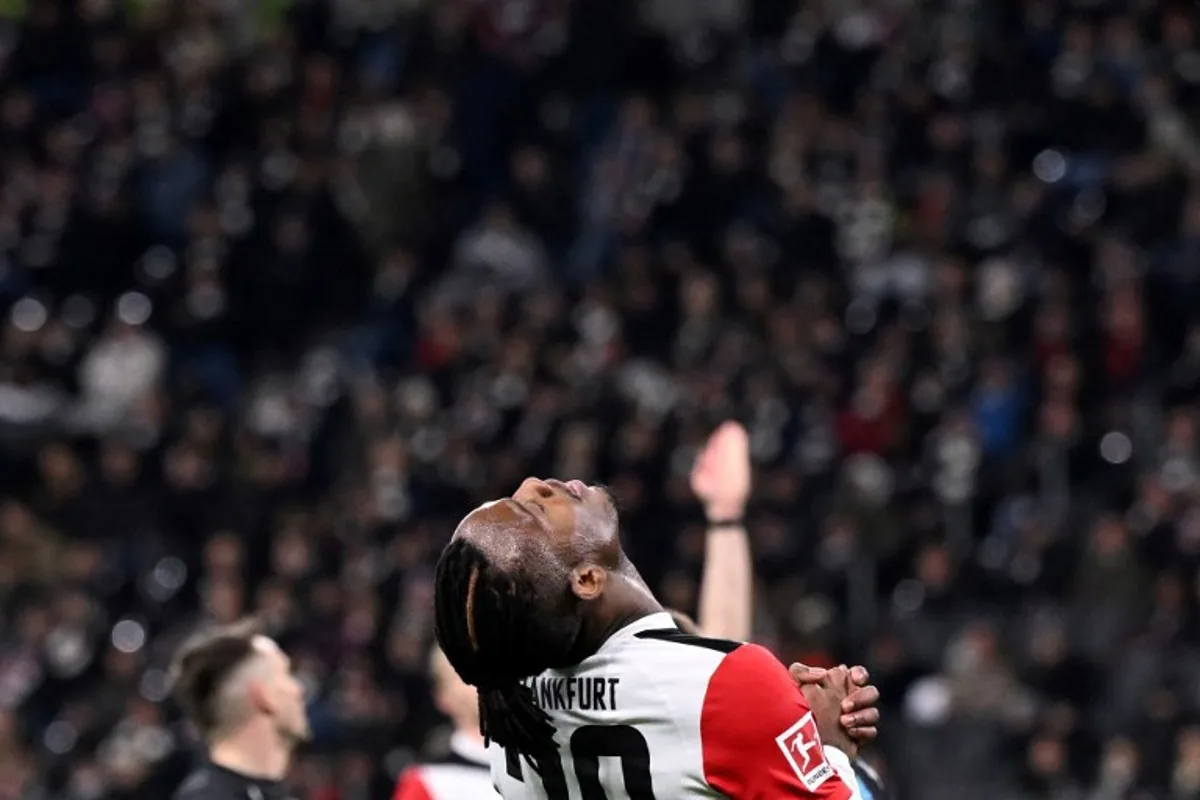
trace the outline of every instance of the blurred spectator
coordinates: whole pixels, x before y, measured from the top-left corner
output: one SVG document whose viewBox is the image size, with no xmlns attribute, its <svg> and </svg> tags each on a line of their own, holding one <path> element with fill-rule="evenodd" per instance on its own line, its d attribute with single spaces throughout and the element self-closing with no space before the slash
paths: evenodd
<svg viewBox="0 0 1200 800">
<path fill-rule="evenodd" d="M 274 0 L 258 3 L 35 0 L 0 5 L 0 479 L 0 796 L 117 797 L 178 781 L 191 747 L 165 697 L 165 657 L 195 623 L 261 611 L 274 622 L 309 693 L 315 741 L 292 774 L 296 796 L 335 799 L 386 791 L 400 771 L 443 739 L 425 675 L 431 561 L 463 510 L 535 473 L 608 481 L 624 505 L 633 557 L 668 603 L 693 604 L 703 546 L 685 475 L 713 424 L 731 415 L 747 423 L 758 476 L 747 519 L 758 581 L 755 632 L 787 659 L 867 662 L 891 705 L 881 741 L 902 798 L 1189 797 L 1195 795 L 1200 704 L 1200 469 L 1195 402 L 1200 381 L 1200 136 L 1200 15 L 1186 3 L 1049 0 L 1003 3 L 590 0 Z"/>
</svg>

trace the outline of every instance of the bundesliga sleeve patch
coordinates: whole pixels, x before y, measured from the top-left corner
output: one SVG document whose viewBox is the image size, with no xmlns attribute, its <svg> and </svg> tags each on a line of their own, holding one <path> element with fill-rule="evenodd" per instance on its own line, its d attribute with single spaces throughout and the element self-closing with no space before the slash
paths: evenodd
<svg viewBox="0 0 1200 800">
<path fill-rule="evenodd" d="M 820 786 L 834 774 L 834 770 L 825 757 L 813 715 L 810 711 L 797 722 L 777 737 L 775 741 L 797 776 L 807 789 L 814 790 Z"/>
</svg>

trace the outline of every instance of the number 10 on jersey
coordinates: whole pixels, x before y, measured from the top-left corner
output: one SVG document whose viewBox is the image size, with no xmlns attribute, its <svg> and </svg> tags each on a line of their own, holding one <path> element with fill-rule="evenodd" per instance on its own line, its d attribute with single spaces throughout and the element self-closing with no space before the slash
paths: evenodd
<svg viewBox="0 0 1200 800">
<path fill-rule="evenodd" d="M 573 768 L 581 790 L 581 800 L 620 800 L 626 796 L 631 800 L 655 800 L 652 784 L 649 748 L 645 738 L 636 728 L 626 725 L 588 725 L 576 729 L 570 739 L 569 752 Z M 562 762 L 550 759 L 546 761 L 544 774 L 540 776 L 549 800 L 570 800 Z M 619 758 L 624 788 L 613 786 L 611 793 L 606 790 L 600 779 L 600 757 Z M 524 783 L 520 757 L 514 751 L 506 750 L 506 770 L 509 776 Z"/>
</svg>

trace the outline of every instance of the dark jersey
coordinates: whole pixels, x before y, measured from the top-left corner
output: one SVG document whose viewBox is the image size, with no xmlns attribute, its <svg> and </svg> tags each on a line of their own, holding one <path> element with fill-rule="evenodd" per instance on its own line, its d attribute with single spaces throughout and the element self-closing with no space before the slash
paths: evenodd
<svg viewBox="0 0 1200 800">
<path fill-rule="evenodd" d="M 207 764 L 192 772 L 176 791 L 172 800 L 290 800 L 290 796 L 281 782 L 253 778 L 213 764 Z"/>
</svg>

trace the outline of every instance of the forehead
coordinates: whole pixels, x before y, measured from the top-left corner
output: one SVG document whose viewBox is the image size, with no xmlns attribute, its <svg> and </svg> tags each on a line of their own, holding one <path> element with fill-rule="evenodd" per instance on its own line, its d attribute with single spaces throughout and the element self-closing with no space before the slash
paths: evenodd
<svg viewBox="0 0 1200 800">
<path fill-rule="evenodd" d="M 544 523 L 509 500 L 503 499 L 485 503 L 468 514 L 460 523 L 454 533 L 454 539 L 464 539 L 482 550 L 501 567 L 517 563 L 532 556 L 552 553 L 548 540 L 549 533 Z"/>
</svg>

